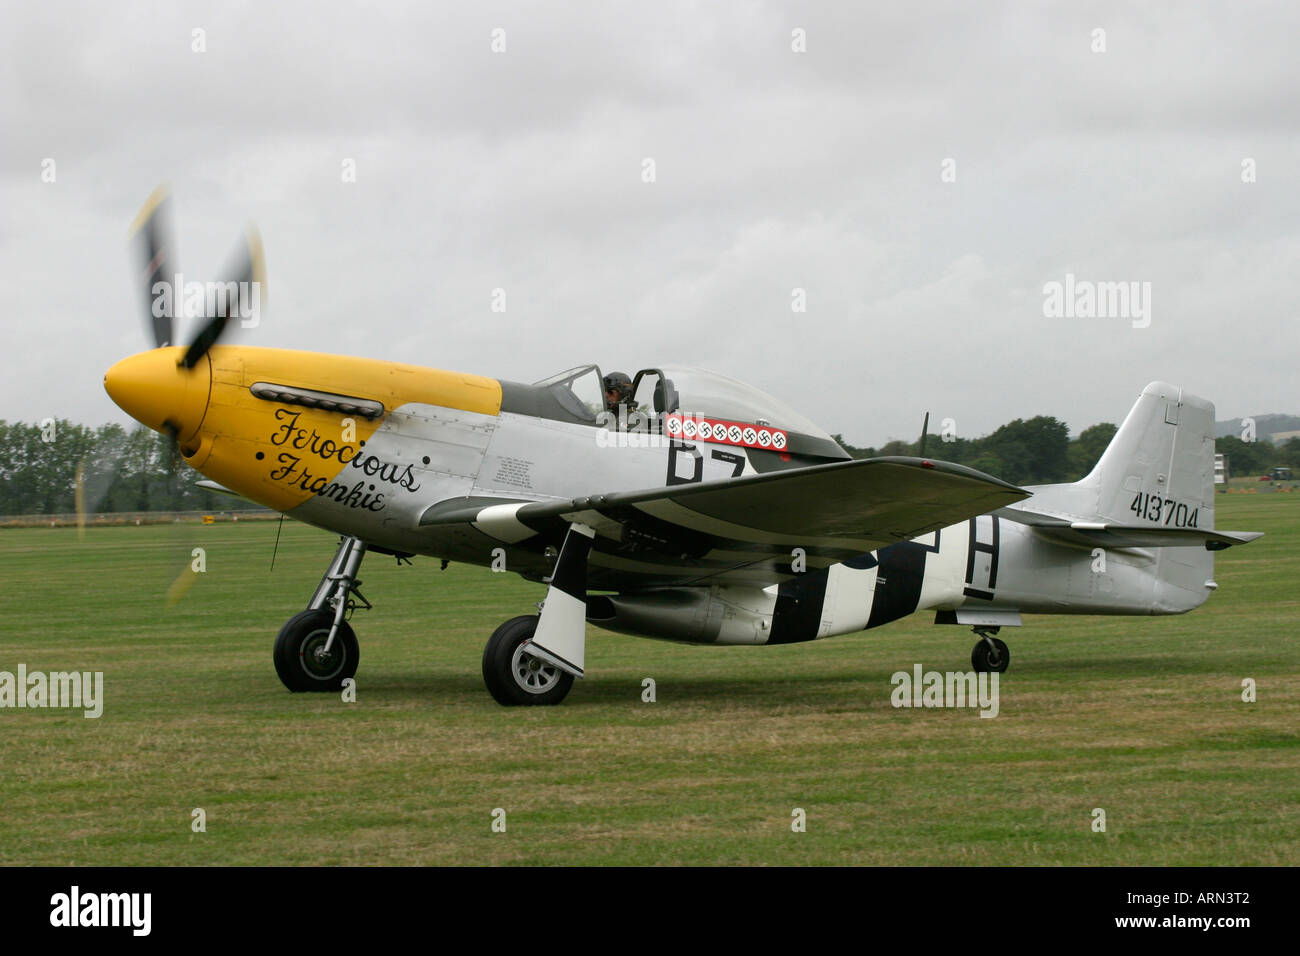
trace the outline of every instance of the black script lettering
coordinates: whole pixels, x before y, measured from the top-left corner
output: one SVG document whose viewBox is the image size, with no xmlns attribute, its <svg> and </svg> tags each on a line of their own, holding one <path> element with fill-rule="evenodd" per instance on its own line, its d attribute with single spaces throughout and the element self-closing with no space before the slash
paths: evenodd
<svg viewBox="0 0 1300 956">
<path fill-rule="evenodd" d="M 292 411 L 285 409 L 277 409 L 276 414 L 277 420 L 286 422 L 271 436 L 271 442 L 276 445 L 283 445 L 289 440 L 300 416 L 300 412 Z"/>
<path fill-rule="evenodd" d="M 282 467 L 271 472 L 269 477 L 273 480 L 282 481 L 289 481 L 297 470 L 297 466 L 301 459 L 288 453 L 281 453 L 278 457 L 278 461 L 281 463 Z"/>
</svg>

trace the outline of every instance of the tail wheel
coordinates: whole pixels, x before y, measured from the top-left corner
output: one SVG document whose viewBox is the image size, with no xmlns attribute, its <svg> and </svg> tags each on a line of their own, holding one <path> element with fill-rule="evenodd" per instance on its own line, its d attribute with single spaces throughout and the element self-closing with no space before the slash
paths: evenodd
<svg viewBox="0 0 1300 956">
<path fill-rule="evenodd" d="M 529 654 L 528 646 L 539 620 L 537 615 L 515 617 L 500 626 L 489 639 L 484 650 L 482 669 L 485 685 L 495 700 L 504 706 L 554 705 L 560 703 L 572 688 L 574 677 L 551 664 Z"/>
<path fill-rule="evenodd" d="M 273 656 L 277 674 L 290 691 L 339 691 L 346 679 L 354 677 L 359 661 L 359 643 L 348 622 L 341 622 L 329 651 L 325 650 L 334 619 L 334 611 L 323 608 L 301 612 L 286 622 L 276 639 Z"/>
<path fill-rule="evenodd" d="M 1000 638 L 988 637 L 977 641 L 972 651 L 971 660 L 973 668 L 976 672 L 994 672 L 1001 673 L 1007 670 L 1010 658 L 1009 647 Z"/>
</svg>

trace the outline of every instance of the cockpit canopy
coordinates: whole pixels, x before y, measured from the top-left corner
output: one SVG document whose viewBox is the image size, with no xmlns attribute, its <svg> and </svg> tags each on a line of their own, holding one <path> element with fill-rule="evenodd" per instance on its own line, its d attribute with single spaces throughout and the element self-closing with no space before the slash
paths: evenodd
<svg viewBox="0 0 1300 956">
<path fill-rule="evenodd" d="M 701 368 L 686 366 L 663 366 L 639 370 L 633 377 L 634 390 L 630 410 L 649 419 L 673 413 L 713 418 L 744 424 L 765 425 L 824 441 L 833 441 L 830 435 L 812 421 L 771 395 L 743 382 Z M 601 412 L 606 410 L 601 371 L 597 365 L 585 365 L 564 371 L 535 383 L 537 387 L 546 388 L 562 406 L 576 417 L 596 423 Z"/>
</svg>

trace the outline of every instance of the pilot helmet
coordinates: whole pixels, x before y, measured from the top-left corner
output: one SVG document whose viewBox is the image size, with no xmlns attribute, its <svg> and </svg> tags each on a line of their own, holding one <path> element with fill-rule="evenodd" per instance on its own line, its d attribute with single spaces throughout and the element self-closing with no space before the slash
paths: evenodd
<svg viewBox="0 0 1300 956">
<path fill-rule="evenodd" d="M 620 372 L 613 372 L 604 376 L 603 383 L 606 393 L 613 391 L 616 395 L 615 403 L 621 403 L 628 401 L 631 397 L 632 382 L 627 374 Z"/>
</svg>

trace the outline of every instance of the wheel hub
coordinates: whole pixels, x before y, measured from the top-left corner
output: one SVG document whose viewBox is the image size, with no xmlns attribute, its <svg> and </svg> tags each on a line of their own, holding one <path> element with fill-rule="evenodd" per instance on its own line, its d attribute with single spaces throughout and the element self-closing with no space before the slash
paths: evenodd
<svg viewBox="0 0 1300 956">
<path fill-rule="evenodd" d="M 514 651 L 511 663 L 511 673 L 517 685 L 528 693 L 542 694 L 552 689 L 559 682 L 561 675 L 559 668 L 532 655 L 527 652 L 528 642 L 523 642 Z"/>
<path fill-rule="evenodd" d="M 305 671 L 316 680 L 328 680 L 340 672 L 346 663 L 346 654 L 341 641 L 336 641 L 334 647 L 327 652 L 326 647 L 329 634 L 329 630 L 322 630 L 311 633 L 303 642 L 300 654 L 300 660 Z"/>
</svg>

